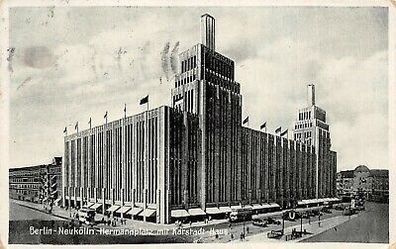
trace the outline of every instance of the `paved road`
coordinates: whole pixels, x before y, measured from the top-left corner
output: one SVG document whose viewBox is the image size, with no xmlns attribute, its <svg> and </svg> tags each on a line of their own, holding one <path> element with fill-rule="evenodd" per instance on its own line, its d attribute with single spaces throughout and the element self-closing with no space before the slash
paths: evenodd
<svg viewBox="0 0 396 249">
<path fill-rule="evenodd" d="M 322 233 L 303 241 L 304 242 L 360 242 L 389 243 L 389 204 L 373 203 L 366 203 L 366 211 L 357 217 L 323 233 Z"/>
<path fill-rule="evenodd" d="M 13 200 L 10 199 L 9 219 L 10 221 L 27 220 L 63 220 L 61 219 L 56 217 L 42 212 L 16 204 Z"/>
</svg>

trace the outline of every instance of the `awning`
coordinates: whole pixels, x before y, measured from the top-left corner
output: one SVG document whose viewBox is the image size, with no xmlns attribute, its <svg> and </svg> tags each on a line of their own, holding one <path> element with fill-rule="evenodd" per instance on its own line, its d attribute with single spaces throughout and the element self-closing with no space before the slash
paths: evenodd
<svg viewBox="0 0 396 249">
<path fill-rule="evenodd" d="M 178 218 L 184 217 L 188 217 L 191 215 L 187 212 L 188 211 L 184 209 L 181 209 L 177 210 L 171 210 L 171 217 Z"/>
<path fill-rule="evenodd" d="M 113 205 L 105 211 L 110 212 L 114 212 L 119 209 L 120 209 L 120 206 L 116 205 Z"/>
<path fill-rule="evenodd" d="M 237 206 L 231 206 L 231 208 L 232 210 L 237 209 L 239 209 L 243 207 L 239 205 Z"/>
<path fill-rule="evenodd" d="M 102 204 L 100 203 L 96 203 L 89 208 L 96 210 L 102 206 Z"/>
<path fill-rule="evenodd" d="M 155 216 L 156 212 L 156 210 L 152 209 L 144 209 L 146 210 L 142 210 L 144 211 L 140 213 L 139 216 L 146 217 L 150 217 Z"/>
<path fill-rule="evenodd" d="M 229 207 L 227 206 L 223 206 L 225 207 L 220 207 L 219 210 L 223 213 L 228 213 L 232 212 L 232 209 Z"/>
<path fill-rule="evenodd" d="M 142 210 L 143 209 L 136 207 L 134 207 L 129 211 L 126 213 L 130 215 L 135 215 L 139 214 Z"/>
<path fill-rule="evenodd" d="M 270 207 L 273 208 L 280 208 L 280 206 L 276 203 L 270 203 Z"/>
<path fill-rule="evenodd" d="M 253 205 L 252 209 L 255 210 L 264 209 L 262 205 L 258 204 L 253 204 Z"/>
<path fill-rule="evenodd" d="M 216 207 L 209 207 L 211 208 L 206 208 L 206 211 L 204 211 L 208 214 L 219 214 L 223 212 L 218 208 Z"/>
<path fill-rule="evenodd" d="M 128 212 L 128 211 L 132 208 L 128 206 L 124 206 L 120 208 L 121 209 L 116 210 L 116 213 L 124 214 Z"/>
<path fill-rule="evenodd" d="M 86 207 L 89 208 L 90 208 L 96 203 L 87 203 Z"/>
<path fill-rule="evenodd" d="M 301 212 L 299 213 L 304 212 L 317 210 L 321 210 L 322 208 L 323 207 L 318 207 L 318 206 L 316 207 L 302 208 L 298 208 L 293 211 L 297 212 Z"/>
<path fill-rule="evenodd" d="M 244 208 L 252 208 L 252 206 L 250 205 L 244 205 Z"/>
<path fill-rule="evenodd" d="M 191 216 L 195 216 L 206 215 L 206 213 L 200 208 L 191 208 L 193 209 L 189 209 L 188 212 Z"/>
<path fill-rule="evenodd" d="M 261 205 L 262 207 L 262 209 L 266 209 L 271 208 L 271 205 L 266 203 L 265 203 Z"/>
</svg>

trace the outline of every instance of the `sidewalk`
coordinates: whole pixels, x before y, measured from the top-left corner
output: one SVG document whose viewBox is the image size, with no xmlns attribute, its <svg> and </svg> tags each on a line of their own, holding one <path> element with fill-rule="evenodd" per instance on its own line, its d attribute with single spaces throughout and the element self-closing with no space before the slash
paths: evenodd
<svg viewBox="0 0 396 249">
<path fill-rule="evenodd" d="M 23 201 L 17 200 L 12 200 L 12 201 L 21 206 L 23 206 L 27 208 L 29 208 L 48 214 L 43 208 L 43 205 L 41 204 L 30 202 Z M 54 209 L 50 215 L 52 215 L 59 218 L 67 219 L 71 219 L 69 215 L 69 211 L 56 206 L 52 208 Z M 75 209 L 74 211 L 71 212 L 75 212 Z"/>
<path fill-rule="evenodd" d="M 142 220 L 136 220 L 126 219 L 126 224 L 121 225 L 120 221 L 118 220 L 116 227 L 108 226 L 103 224 L 98 224 L 95 226 L 102 227 L 106 227 L 114 229 L 127 228 L 132 228 L 151 229 L 155 230 L 162 229 L 171 229 L 176 228 L 176 224 L 159 224 L 141 221 Z M 70 220 L 75 220 L 71 217 L 78 211 L 73 209 L 66 210 L 57 206 L 54 206 L 51 215 L 56 217 L 65 219 Z M 206 225 L 204 221 L 194 222 L 191 225 L 187 224 L 183 224 L 181 228 L 186 228 L 203 227 L 212 225 L 216 225 L 226 223 L 229 221 L 224 219 L 221 220 L 213 220 L 209 221 Z M 42 204 L 35 203 L 31 202 L 16 200 L 11 200 L 19 205 L 39 211 L 45 213 L 47 213 L 43 208 Z M 103 214 L 96 213 L 95 218 L 96 221 L 102 220 L 102 218 L 107 221 L 107 216 L 103 216 Z"/>
</svg>

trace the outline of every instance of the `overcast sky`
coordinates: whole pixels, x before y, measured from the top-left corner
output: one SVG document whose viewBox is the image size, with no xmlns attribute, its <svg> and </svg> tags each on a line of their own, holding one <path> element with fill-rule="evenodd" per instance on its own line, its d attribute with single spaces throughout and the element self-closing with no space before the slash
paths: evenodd
<svg viewBox="0 0 396 249">
<path fill-rule="evenodd" d="M 170 90 L 173 85 L 173 76 L 176 70 L 177 54 L 199 42 L 199 15 L 208 12 L 216 18 L 216 50 L 234 60 L 236 64 L 236 80 L 241 84 L 244 117 L 249 114 L 251 127 L 256 128 L 265 120 L 271 133 L 277 126 L 292 129 L 298 108 L 306 106 L 306 84 L 315 83 L 317 95 L 316 104 L 327 111 L 332 141 L 332 148 L 338 152 L 338 170 L 351 169 L 363 163 L 371 168 L 388 168 L 388 13 L 386 8 L 266 7 L 188 8 L 184 7 L 162 8 L 90 7 L 57 7 L 53 8 L 14 8 L 10 10 L 10 46 L 15 48 L 10 65 L 11 74 L 10 121 L 10 153 L 11 168 L 50 162 L 53 156 L 61 156 L 63 149 L 63 128 L 68 125 L 69 133 L 73 131 L 75 122 L 79 121 L 80 130 L 88 128 L 88 121 L 91 116 L 93 125 L 102 124 L 104 112 L 109 111 L 109 120 L 120 119 L 123 114 L 123 107 L 126 102 L 129 115 L 144 111 L 138 104 L 139 99 L 149 93 L 151 107 L 170 104 Z"/>
</svg>

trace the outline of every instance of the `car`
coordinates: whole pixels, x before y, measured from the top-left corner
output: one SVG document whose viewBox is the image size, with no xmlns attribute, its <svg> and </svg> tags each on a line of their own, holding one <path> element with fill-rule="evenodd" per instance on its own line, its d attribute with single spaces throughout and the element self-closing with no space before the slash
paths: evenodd
<svg viewBox="0 0 396 249">
<path fill-rule="evenodd" d="M 257 219 L 253 219 L 252 222 L 253 225 L 263 227 L 267 227 L 267 222 L 265 220 Z"/>
<path fill-rule="evenodd" d="M 283 230 L 271 230 L 271 231 L 267 233 L 267 237 L 270 238 L 274 238 L 278 239 L 283 236 L 284 232 L 283 234 Z"/>
<path fill-rule="evenodd" d="M 272 224 L 279 225 L 282 223 L 278 220 L 276 220 L 271 217 L 270 217 L 266 218 L 267 225 L 268 224 Z"/>
</svg>

